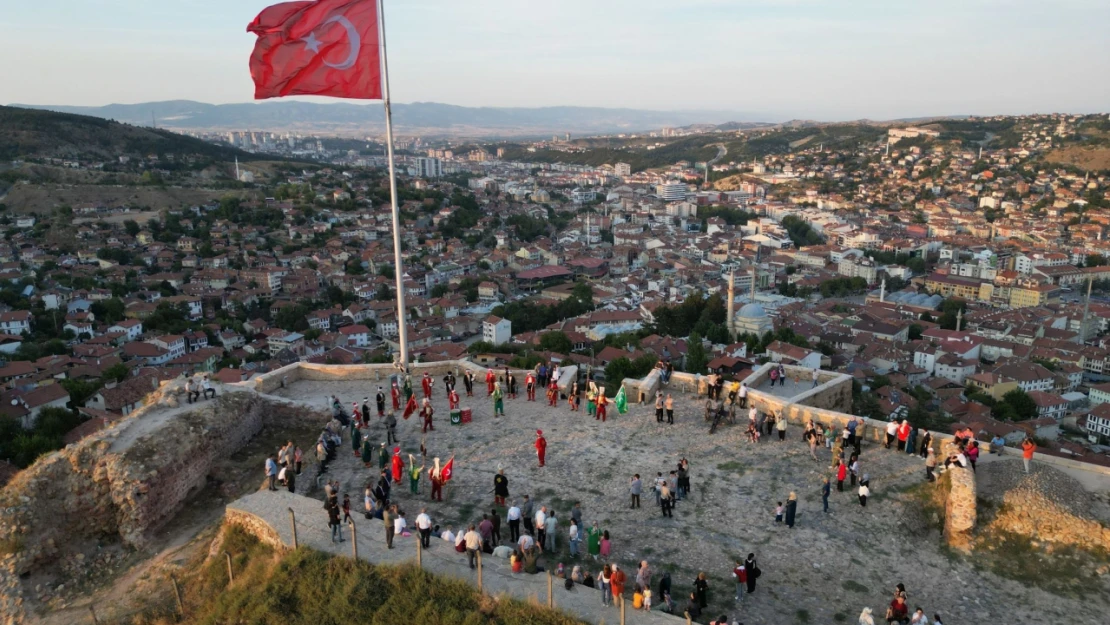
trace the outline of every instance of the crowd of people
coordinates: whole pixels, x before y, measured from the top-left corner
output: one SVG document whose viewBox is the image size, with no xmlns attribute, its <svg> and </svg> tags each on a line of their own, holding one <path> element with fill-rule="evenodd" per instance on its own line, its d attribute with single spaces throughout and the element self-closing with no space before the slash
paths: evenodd
<svg viewBox="0 0 1110 625">
<path fill-rule="evenodd" d="M 397 376 L 388 393 L 380 386 L 372 401 L 378 424 L 374 427 L 369 396 L 353 406 L 349 415 L 335 396 L 330 398 L 333 419 L 324 427 L 316 443 L 316 456 L 322 476 L 342 445 L 344 430 L 348 430 L 354 455 L 374 474 L 363 489 L 363 516 L 382 520 L 388 549 L 398 537 L 415 536 L 424 548 L 433 548 L 433 538 L 441 540 L 475 566 L 480 554 L 506 559 L 513 573 L 536 574 L 549 568 L 570 589 L 577 585 L 598 590 L 605 606 L 629 594 L 633 609 L 666 611 L 707 622 L 709 576 L 702 572 L 674 597 L 669 572 L 653 580 L 654 572 L 646 560 L 628 575 L 614 557 L 613 537 L 596 519 L 585 523 L 581 506 L 577 501 L 569 511 L 558 511 L 527 496 L 512 498 L 509 477 L 500 465 L 493 479 L 493 502 L 487 513 L 457 529 L 436 523 L 426 508 L 421 508 L 411 528 L 395 492 L 408 480 L 409 494 L 442 501 L 444 485 L 451 479 L 454 459 L 428 461 L 427 432 L 434 432 L 433 379 L 425 372 L 415 390 L 411 376 Z M 828 450 L 832 461 L 819 490 L 824 514 L 830 512 L 829 500 L 834 480 L 838 492 L 855 487 L 860 507 L 866 507 L 871 493 L 871 478 L 863 469 L 864 418 L 850 419 L 842 428 L 808 421 L 801 429 L 800 439 L 808 448 L 812 459 L 819 463 L 818 450 Z M 706 415 L 747 411 L 746 438 L 750 444 L 763 444 L 762 439 L 789 440 L 786 415 L 749 405 L 749 389 L 744 383 L 723 381 L 723 376 L 709 376 Z M 611 399 L 592 379 L 559 387 L 560 367 L 541 364 L 523 374 L 524 401 L 534 401 L 538 389 L 546 389 L 549 407 L 557 407 L 562 387 L 569 411 L 579 411 L 585 398 L 587 415 L 604 422 Z M 672 518 L 677 507 L 693 491 L 689 460 L 680 457 L 671 468 L 646 479 L 635 473 L 628 479 L 629 508 L 639 509 L 644 489 L 648 487 L 662 518 Z M 878 432 L 883 448 L 924 458 L 927 479 L 933 481 L 938 470 L 932 432 L 895 418 Z M 271 491 L 284 484 L 292 493 L 303 464 L 303 451 L 290 442 L 266 460 L 266 474 Z M 488 368 L 485 375 L 487 397 L 493 402 L 494 418 L 505 415 L 505 399 L 517 399 L 517 376 L 507 368 L 502 373 Z M 342 541 L 341 525 L 350 519 L 350 494 L 340 496 L 337 482 L 325 482 L 325 508 L 334 541 Z M 422 422 L 421 452 L 404 458 L 397 437 L 397 413 L 404 405 L 404 419 L 418 413 Z M 737 605 L 754 592 L 761 572 L 752 553 L 731 570 Z M 887 622 L 914 625 L 940 624 L 939 615 L 931 623 L 920 607 L 911 613 L 902 587 L 900 596 L 894 597 L 886 613 Z M 967 431 L 956 436 L 957 450 L 943 464 L 975 468 L 980 444 Z M 774 507 L 774 521 L 792 529 L 798 520 L 799 497 L 794 491 Z M 654 398 L 656 423 L 674 423 L 674 396 L 661 389 Z M 460 406 L 455 373 L 446 373 L 442 384 L 452 411 Z M 461 376 L 467 397 L 474 397 L 479 377 L 469 370 Z M 539 468 L 544 466 L 547 442 L 539 429 L 534 443 Z M 385 440 L 375 447 L 369 430 L 381 426 Z M 660 363 L 660 378 L 669 379 L 669 363 Z M 862 625 L 872 618 L 869 608 L 859 617 Z M 785 379 L 786 373 L 776 368 L 773 382 Z M 1032 451 L 1022 447 L 1027 468 Z M 814 387 L 820 384 L 816 370 L 811 376 Z M 708 622 L 728 623 L 723 615 Z M 564 513 L 570 518 L 567 524 L 559 524 Z"/>
</svg>

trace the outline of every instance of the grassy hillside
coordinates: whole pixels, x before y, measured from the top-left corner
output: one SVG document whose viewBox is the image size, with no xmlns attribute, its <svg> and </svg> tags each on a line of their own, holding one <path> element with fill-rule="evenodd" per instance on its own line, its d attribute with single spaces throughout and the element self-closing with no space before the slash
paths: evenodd
<svg viewBox="0 0 1110 625">
<path fill-rule="evenodd" d="M 159 129 L 143 128 L 94 117 L 4 106 L 0 106 L 0 159 L 31 158 L 81 158 L 110 160 L 122 155 L 137 157 L 152 154 L 163 155 L 172 154 L 177 157 L 192 156 L 214 161 L 231 160 L 237 156 L 241 161 L 258 160 L 257 156 L 235 149 L 222 147 L 208 142 Z"/>
<path fill-rule="evenodd" d="M 466 582 L 435 576 L 414 566 L 376 565 L 302 548 L 288 554 L 278 554 L 238 528 L 228 527 L 221 550 L 233 554 L 234 582 L 228 583 L 226 563 L 221 554 L 200 565 L 193 576 L 183 580 L 185 611 L 183 622 L 205 625 L 248 623 L 255 625 L 370 625 L 378 623 L 436 625 L 582 625 L 580 621 L 561 613 L 519 601 L 481 595 Z M 135 624 L 160 625 L 176 622 L 170 613 L 135 619 Z"/>
</svg>

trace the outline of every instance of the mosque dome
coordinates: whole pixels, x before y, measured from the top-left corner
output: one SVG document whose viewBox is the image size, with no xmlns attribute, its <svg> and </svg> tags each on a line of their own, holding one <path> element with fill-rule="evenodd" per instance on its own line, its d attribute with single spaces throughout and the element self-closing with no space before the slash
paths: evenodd
<svg viewBox="0 0 1110 625">
<path fill-rule="evenodd" d="M 738 313 L 740 317 L 751 318 L 757 318 L 766 317 L 767 315 L 762 306 L 756 303 L 750 303 L 743 306 Z"/>
</svg>

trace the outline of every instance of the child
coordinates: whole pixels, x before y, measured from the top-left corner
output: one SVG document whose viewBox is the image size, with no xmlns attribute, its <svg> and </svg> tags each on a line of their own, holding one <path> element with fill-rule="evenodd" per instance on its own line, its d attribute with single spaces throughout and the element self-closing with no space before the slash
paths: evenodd
<svg viewBox="0 0 1110 625">
<path fill-rule="evenodd" d="M 643 588 L 638 584 L 635 585 L 633 600 L 633 609 L 642 609 L 644 599 Z"/>
<path fill-rule="evenodd" d="M 600 544 L 600 553 L 601 557 L 607 560 L 609 558 L 610 552 L 611 543 L 609 533 L 606 529 L 602 534 L 602 538 Z"/>
<path fill-rule="evenodd" d="M 646 612 L 651 610 L 652 594 L 650 587 L 646 587 L 643 592 L 643 608 Z"/>
<path fill-rule="evenodd" d="M 784 509 L 781 501 L 778 501 L 775 510 L 774 523 L 781 523 L 783 520 Z"/>
<path fill-rule="evenodd" d="M 344 514 L 343 521 L 345 523 L 352 522 L 352 519 L 350 515 L 350 503 L 349 494 L 345 493 L 343 498 L 342 505 L 342 510 Z"/>
</svg>

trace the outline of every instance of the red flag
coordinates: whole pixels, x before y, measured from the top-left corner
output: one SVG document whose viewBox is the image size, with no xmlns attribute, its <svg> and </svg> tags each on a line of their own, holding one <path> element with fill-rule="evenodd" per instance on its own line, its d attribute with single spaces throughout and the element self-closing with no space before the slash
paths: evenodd
<svg viewBox="0 0 1110 625">
<path fill-rule="evenodd" d="M 375 0 L 318 0 L 277 4 L 264 9 L 246 29 L 258 36 L 250 61 L 250 71 L 256 86 L 255 100 L 293 95 L 314 95 L 373 100 L 382 99 L 382 86 L 377 6 Z"/>
<path fill-rule="evenodd" d="M 441 473 L 442 481 L 446 483 L 446 482 L 450 480 L 453 474 L 453 462 L 454 458 L 452 456 L 448 461 L 442 468 Z"/>
<path fill-rule="evenodd" d="M 403 418 L 407 420 L 417 409 L 417 403 L 416 398 L 414 393 L 409 398 L 405 406 L 403 414 Z"/>
</svg>

